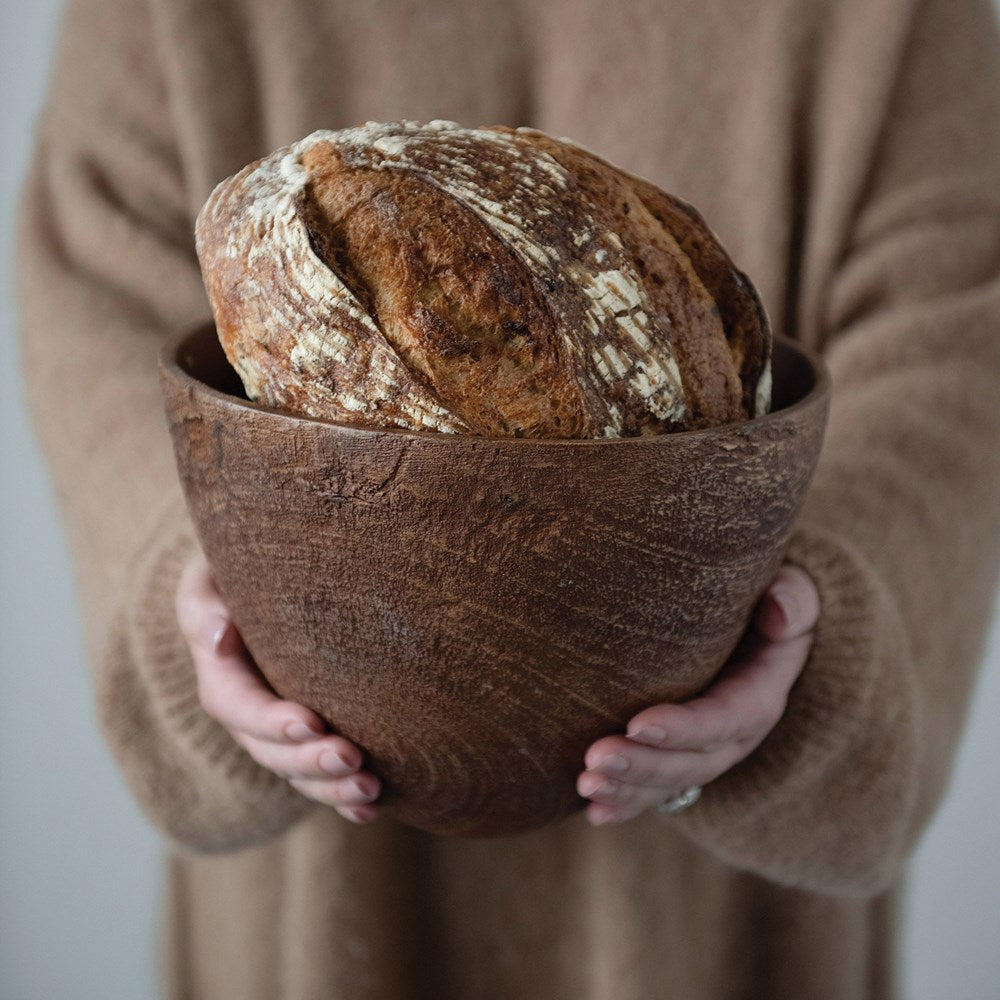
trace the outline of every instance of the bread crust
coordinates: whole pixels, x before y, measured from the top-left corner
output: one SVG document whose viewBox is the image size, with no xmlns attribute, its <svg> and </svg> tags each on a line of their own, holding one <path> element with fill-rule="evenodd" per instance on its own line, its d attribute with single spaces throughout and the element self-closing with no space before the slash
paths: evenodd
<svg viewBox="0 0 1000 1000">
<path fill-rule="evenodd" d="M 462 128 L 454 123 L 403 121 L 314 134 L 255 163 L 218 186 L 199 215 L 196 230 L 198 251 L 221 342 L 251 398 L 289 412 L 370 426 L 491 435 L 593 437 L 658 433 L 742 420 L 766 411 L 762 382 L 771 343 L 766 318 L 752 289 L 693 209 L 579 147 L 531 129 Z"/>
</svg>

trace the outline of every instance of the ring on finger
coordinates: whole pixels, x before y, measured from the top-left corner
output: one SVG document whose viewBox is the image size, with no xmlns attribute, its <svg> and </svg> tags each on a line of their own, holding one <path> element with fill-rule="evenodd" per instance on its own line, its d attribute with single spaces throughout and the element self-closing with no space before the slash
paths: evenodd
<svg viewBox="0 0 1000 1000">
<path fill-rule="evenodd" d="M 667 814 L 674 814 L 682 811 L 693 805 L 700 797 L 702 790 L 702 786 L 690 786 L 679 794 L 661 803 L 656 807 L 659 812 Z"/>
</svg>

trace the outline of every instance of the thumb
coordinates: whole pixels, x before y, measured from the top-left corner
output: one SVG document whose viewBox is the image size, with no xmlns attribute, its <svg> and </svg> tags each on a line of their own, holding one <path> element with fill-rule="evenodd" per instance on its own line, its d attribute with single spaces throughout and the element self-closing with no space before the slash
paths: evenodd
<svg viewBox="0 0 1000 1000">
<path fill-rule="evenodd" d="M 800 567 L 785 562 L 756 608 L 751 622 L 754 630 L 772 642 L 783 641 L 799 637 L 814 629 L 819 619 L 820 609 L 819 594 L 811 577 Z"/>
<path fill-rule="evenodd" d="M 209 565 L 203 554 L 199 552 L 189 562 L 182 573 L 176 592 L 176 616 L 182 632 L 189 643 L 206 653 L 216 655 L 230 655 L 238 651 L 240 644 L 237 630 L 231 620 L 227 609 L 217 588 Z"/>
</svg>

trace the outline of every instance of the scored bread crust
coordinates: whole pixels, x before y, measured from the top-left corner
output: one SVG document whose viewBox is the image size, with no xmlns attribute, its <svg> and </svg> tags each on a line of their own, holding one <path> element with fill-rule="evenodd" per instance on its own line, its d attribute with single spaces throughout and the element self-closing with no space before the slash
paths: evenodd
<svg viewBox="0 0 1000 1000">
<path fill-rule="evenodd" d="M 771 377 L 770 363 L 772 343 L 770 325 L 758 293 L 745 274 L 737 268 L 699 212 L 689 204 L 637 176 L 629 174 L 567 138 L 557 140 L 537 130 L 521 129 L 562 163 L 577 170 L 578 179 L 587 186 L 587 176 L 594 177 L 605 204 L 613 207 L 613 222 L 620 232 L 634 233 L 633 254 L 648 291 L 658 300 L 669 304 L 681 290 L 660 278 L 643 256 L 644 244 L 656 239 L 656 225 L 669 234 L 686 257 L 710 297 L 720 319 L 728 351 L 739 375 L 742 412 L 747 418 L 763 415 L 770 409 Z M 616 174 L 624 200 L 609 199 L 600 184 L 605 184 Z M 705 351 L 706 345 L 696 343 L 685 345 L 688 350 Z M 704 361 L 695 365 L 696 371 L 705 369 Z M 681 297 L 680 311 L 686 306 Z M 691 388 L 685 378 L 685 389 Z"/>
<path fill-rule="evenodd" d="M 285 411 L 374 427 L 536 437 L 601 437 L 681 430 L 747 419 L 767 411 L 770 334 L 756 295 L 694 209 L 569 142 L 524 127 L 465 129 L 453 123 L 403 121 L 314 134 L 255 163 L 217 186 L 197 219 L 198 252 L 221 343 L 251 398 Z"/>
</svg>

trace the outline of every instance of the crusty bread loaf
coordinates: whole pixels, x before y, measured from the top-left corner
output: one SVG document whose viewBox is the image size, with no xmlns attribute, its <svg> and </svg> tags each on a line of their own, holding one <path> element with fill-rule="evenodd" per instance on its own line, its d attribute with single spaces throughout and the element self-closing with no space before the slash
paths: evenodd
<svg viewBox="0 0 1000 1000">
<path fill-rule="evenodd" d="M 698 428 L 757 417 L 770 407 L 770 332 L 758 296 L 693 208 L 572 143 L 533 130 L 502 127 L 466 129 L 451 122 L 401 122 L 316 133 L 255 163 L 218 186 L 197 218 L 197 249 L 221 342 L 252 399 L 289 412 L 374 427 L 555 438 L 621 436 Z"/>
</svg>

